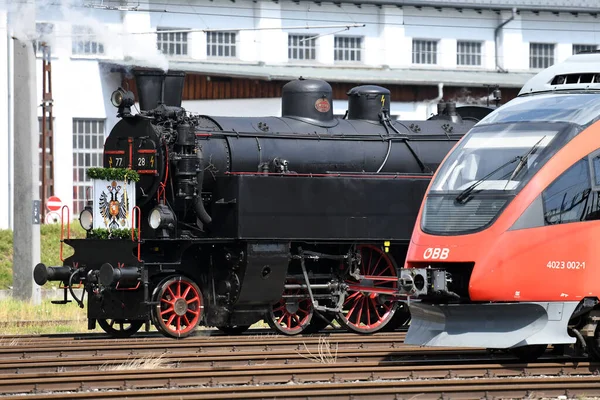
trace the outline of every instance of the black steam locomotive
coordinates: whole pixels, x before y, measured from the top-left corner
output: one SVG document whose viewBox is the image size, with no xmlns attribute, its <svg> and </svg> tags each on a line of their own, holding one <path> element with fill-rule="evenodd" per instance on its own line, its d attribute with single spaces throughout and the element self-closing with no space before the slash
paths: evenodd
<svg viewBox="0 0 600 400">
<path fill-rule="evenodd" d="M 92 201 L 78 218 L 88 234 L 86 239 L 60 238 L 75 252 L 58 267 L 35 266 L 34 279 L 38 285 L 58 280 L 77 302 L 83 307 L 87 295 L 89 329 L 94 329 L 97 322 L 108 334 L 124 338 L 153 323 L 166 337 L 186 337 L 200 324 L 237 334 L 263 318 L 275 330 L 288 335 L 321 330 L 335 319 L 352 332 L 369 333 L 394 326 L 407 319 L 407 313 L 396 296 L 398 263 L 402 264 L 421 200 L 434 171 L 455 143 L 481 118 L 492 110 L 485 107 L 456 107 L 454 103 L 438 103 L 438 114 L 426 121 L 402 121 L 390 119 L 390 91 L 380 86 L 358 86 L 348 92 L 349 104 L 345 118 L 333 117 L 331 86 L 325 81 L 301 79 L 287 83 L 282 90 L 282 117 L 224 117 L 193 115 L 180 107 L 185 73 L 145 71 L 135 71 L 140 113 L 133 115 L 134 95 L 120 88 L 111 97 L 121 119 L 106 138 L 103 169 L 94 170 L 95 187 Z M 76 292 L 77 284 L 84 288 L 80 295 Z"/>
</svg>

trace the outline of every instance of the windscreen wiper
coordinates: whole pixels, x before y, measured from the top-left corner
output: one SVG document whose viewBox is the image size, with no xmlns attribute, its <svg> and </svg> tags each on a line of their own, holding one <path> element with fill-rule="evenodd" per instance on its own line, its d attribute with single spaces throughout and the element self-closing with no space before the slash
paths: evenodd
<svg viewBox="0 0 600 400">
<path fill-rule="evenodd" d="M 536 144 L 530 148 L 528 152 L 527 152 L 522 156 L 520 161 L 513 172 L 510 177 L 507 181 L 505 188 L 505 190 L 509 182 L 518 174 L 525 164 L 531 154 L 533 154 L 539 146 L 542 141 L 546 136 L 545 134 Z"/>
<path fill-rule="evenodd" d="M 488 174 L 478 180 L 465 189 L 460 193 L 459 193 L 455 199 L 458 202 L 462 204 L 466 203 L 468 197 L 478 185 L 485 181 L 500 170 L 511 164 L 520 160 L 522 156 L 516 156 L 515 158 L 511 159 L 500 166 Z"/>
</svg>

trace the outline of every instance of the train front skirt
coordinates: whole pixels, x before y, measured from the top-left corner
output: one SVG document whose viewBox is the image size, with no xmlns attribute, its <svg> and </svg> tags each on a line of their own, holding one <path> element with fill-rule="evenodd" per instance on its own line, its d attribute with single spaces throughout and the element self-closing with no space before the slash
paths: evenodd
<svg viewBox="0 0 600 400">
<path fill-rule="evenodd" d="M 411 323 L 404 344 L 449 347 L 469 347 L 503 349 L 538 344 L 574 344 L 577 339 L 568 334 L 567 329 L 570 318 L 579 302 L 533 302 L 511 303 L 461 304 L 432 305 L 419 302 L 411 302 L 409 306 L 411 314 Z"/>
</svg>

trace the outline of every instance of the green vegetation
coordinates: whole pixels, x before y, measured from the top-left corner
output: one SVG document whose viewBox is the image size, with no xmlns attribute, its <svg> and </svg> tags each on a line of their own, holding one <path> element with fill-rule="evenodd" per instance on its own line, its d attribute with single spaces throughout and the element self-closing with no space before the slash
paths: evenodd
<svg viewBox="0 0 600 400">
<path fill-rule="evenodd" d="M 38 306 L 29 303 L 8 298 L 0 301 L 0 335 L 7 335 L 43 334 L 56 333 L 65 333 L 88 332 L 87 327 L 87 323 L 86 310 L 78 307 L 75 302 L 69 303 L 65 305 L 56 305 L 51 303 L 50 300 L 45 300 Z M 101 328 L 97 327 L 95 331 L 103 332 Z M 60 291 L 57 291 L 57 298 L 61 296 Z"/>
<path fill-rule="evenodd" d="M 131 229 L 112 229 L 110 230 L 102 228 L 97 228 L 91 230 L 88 238 L 93 239 L 131 239 L 132 234 Z M 134 239 L 137 239 L 138 230 L 136 228 L 134 231 Z"/>
<path fill-rule="evenodd" d="M 81 310 L 75 302 L 64 304 L 52 304 L 50 299 L 43 300 L 40 305 L 34 305 L 28 302 L 16 300 L 11 298 L 0 300 L 0 335 L 27 335 L 94 332 L 99 334 L 104 332 L 100 326 L 96 324 L 96 329 L 92 331 L 87 329 L 87 307 Z M 251 328 L 268 328 L 268 325 L 259 320 Z M 62 297 L 62 291 L 57 288 L 56 295 L 51 297 L 58 299 Z M 10 342 L 4 343 L 0 339 L 0 346 L 9 346 Z M 156 328 L 151 325 L 151 331 L 156 333 Z M 81 289 L 77 289 L 75 293 L 80 294 Z M 200 325 L 199 330 L 207 329 Z M 144 332 L 143 326 L 140 332 Z M 19 339 L 8 339 L 18 341 Z"/>
<path fill-rule="evenodd" d="M 122 168 L 88 168 L 87 171 L 87 176 L 92 179 L 115 180 L 125 181 L 126 180 L 129 182 L 138 182 L 140 178 L 138 173 L 135 170 Z"/>
<path fill-rule="evenodd" d="M 61 224 L 45 224 L 40 226 L 41 236 L 41 262 L 47 265 L 52 266 L 62 265 L 60 258 L 60 246 Z M 13 252 L 13 232 L 10 230 L 0 230 L 0 289 L 8 289 L 12 284 Z M 71 224 L 70 228 L 71 234 L 71 238 L 85 238 L 85 232 L 76 219 Z M 63 251 L 63 257 L 65 258 L 73 254 L 72 248 L 64 244 Z M 64 228 L 66 234 L 67 229 L 66 224 Z"/>
</svg>

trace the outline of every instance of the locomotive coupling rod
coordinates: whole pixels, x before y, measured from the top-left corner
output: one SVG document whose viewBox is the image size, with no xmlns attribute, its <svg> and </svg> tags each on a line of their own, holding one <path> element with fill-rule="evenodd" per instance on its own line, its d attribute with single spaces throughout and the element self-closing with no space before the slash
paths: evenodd
<svg viewBox="0 0 600 400">
<path fill-rule="evenodd" d="M 332 255 L 323 253 L 308 251 L 304 252 L 299 247 L 299 255 L 293 255 L 292 258 L 295 259 L 304 259 L 306 258 L 316 260 L 322 259 L 341 260 L 347 259 L 350 256 L 346 255 Z"/>
<path fill-rule="evenodd" d="M 313 284 L 309 285 L 303 284 L 285 284 L 285 289 L 292 289 L 290 290 L 299 289 L 306 289 L 309 287 L 312 289 L 335 289 L 331 284 L 327 283 L 328 284 Z"/>
<path fill-rule="evenodd" d="M 311 288 L 311 286 L 308 275 L 306 270 L 304 253 L 303 249 L 299 246 L 298 250 L 300 262 L 302 270 L 310 298 L 314 309 L 320 311 L 326 311 L 339 312 L 341 307 L 332 308 L 324 306 L 320 306 L 317 301 L 314 297 Z"/>
</svg>

